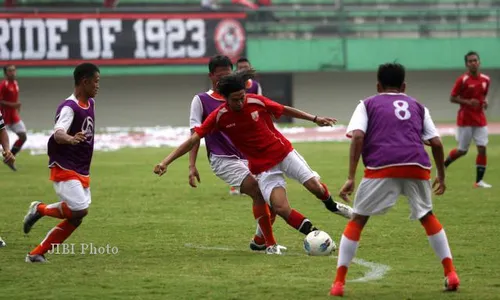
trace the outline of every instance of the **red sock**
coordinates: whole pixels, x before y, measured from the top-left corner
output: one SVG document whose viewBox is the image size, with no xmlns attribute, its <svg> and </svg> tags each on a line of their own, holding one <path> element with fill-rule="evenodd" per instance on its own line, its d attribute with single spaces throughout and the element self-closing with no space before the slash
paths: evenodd
<svg viewBox="0 0 500 300">
<path fill-rule="evenodd" d="M 455 148 L 456 149 L 452 149 L 449 154 L 449 158 L 452 160 L 454 160 L 458 157 L 457 152 L 459 151 Z"/>
<path fill-rule="evenodd" d="M 329 199 L 330 197 L 331 196 L 327 187 L 324 183 L 321 183 L 321 184 L 323 187 L 325 191 L 323 195 L 320 199 L 320 200 L 325 201 Z"/>
<path fill-rule="evenodd" d="M 254 205 L 253 210 L 254 216 L 257 221 L 259 225 L 265 241 L 266 246 L 271 246 L 276 244 L 272 229 L 272 226 L 270 218 L 270 210 L 268 204 L 263 204 L 261 205 Z"/>
<path fill-rule="evenodd" d="M 44 203 L 38 205 L 37 210 L 42 216 L 49 216 L 60 219 L 67 219 L 71 218 L 72 214 L 71 210 L 67 205 L 65 202 L 57 202 L 59 203 L 48 204 L 50 205 L 42 204 Z"/>
<path fill-rule="evenodd" d="M 34 249 L 30 253 L 30 255 L 43 255 L 47 252 L 53 248 L 53 244 L 60 244 L 66 240 L 72 233 L 77 227 L 71 224 L 68 220 L 64 220 L 55 227 L 49 231 L 47 235 L 43 241 Z"/>
</svg>

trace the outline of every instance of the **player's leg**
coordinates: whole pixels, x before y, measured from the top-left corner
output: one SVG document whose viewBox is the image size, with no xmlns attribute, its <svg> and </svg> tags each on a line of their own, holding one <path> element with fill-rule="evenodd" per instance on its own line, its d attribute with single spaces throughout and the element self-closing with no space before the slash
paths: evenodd
<svg viewBox="0 0 500 300">
<path fill-rule="evenodd" d="M 332 212 L 350 219 L 352 216 L 352 208 L 344 204 L 334 202 L 332 197 L 328 190 L 327 186 L 324 183 L 320 182 L 320 177 L 317 172 L 313 171 L 302 156 L 298 152 L 294 150 L 286 157 L 280 165 L 284 166 L 284 171 L 287 176 L 298 181 L 315 196 L 322 201 L 326 208 Z"/>
<path fill-rule="evenodd" d="M 19 153 L 27 139 L 26 128 L 24 123 L 22 120 L 10 126 L 12 130 L 18 137 L 18 138 L 14 143 L 12 147 L 11 151 L 13 155 L 17 155 Z"/>
<path fill-rule="evenodd" d="M 263 233 L 259 225 L 257 223 L 255 235 L 250 244 L 250 248 L 253 250 L 257 251 L 261 250 L 265 250 L 265 241 Z M 274 209 L 270 208 L 270 218 L 271 226 L 273 226 L 276 219 L 276 215 L 277 215 Z"/>
<path fill-rule="evenodd" d="M 273 233 L 272 226 L 270 218 L 271 213 L 268 204 L 265 202 L 260 190 L 257 180 L 249 173 L 245 178 L 241 184 L 240 188 L 240 192 L 245 194 L 251 197 L 253 201 L 253 214 L 258 226 L 261 230 L 264 242 L 265 249 L 259 248 L 254 250 L 265 250 L 266 248 L 277 244 Z M 252 249 L 252 244 L 259 245 L 260 240 L 256 241 L 254 236 L 253 243 L 251 242 L 250 246 Z"/>
<path fill-rule="evenodd" d="M 44 254 L 52 249 L 53 245 L 60 244 L 66 240 L 81 223 L 83 219 L 88 213 L 88 208 L 91 202 L 90 188 L 84 188 L 79 180 L 70 180 L 68 181 L 54 183 L 56 193 L 64 204 L 55 204 L 47 206 L 42 203 L 34 204 L 30 205 L 30 210 L 25 218 L 25 228 L 28 221 L 34 218 L 37 219 L 44 215 L 62 219 L 65 219 L 55 227 L 50 230 L 43 241 L 26 256 L 26 262 L 46 262 Z M 32 211 L 34 206 L 35 212 Z"/>
<path fill-rule="evenodd" d="M 0 237 L 0 248 L 3 247 L 7 246 L 6 245 L 5 241 Z"/>
<path fill-rule="evenodd" d="M 12 147 L 11 151 L 13 155 L 17 155 L 26 141 L 27 140 L 26 129 L 24 124 L 23 121 L 20 121 L 14 124 L 8 125 L 7 124 L 7 128 L 13 132 L 18 136 L 18 138 L 14 143 Z M 15 167 L 15 163 L 16 162 L 12 161 L 10 162 L 5 164 L 14 171 L 17 171 L 17 168 Z"/>
<path fill-rule="evenodd" d="M 432 190 L 430 181 L 426 180 L 419 180 L 407 179 L 404 183 L 404 188 L 403 192 L 408 199 L 411 210 L 410 218 L 419 220 L 426 232 L 430 244 L 436 254 L 439 258 L 444 268 L 444 275 L 446 279 L 446 288 L 449 290 L 456 290 L 459 285 L 459 280 L 454 268 L 451 252 L 446 234 L 442 226 L 437 218 L 432 211 Z"/>
<path fill-rule="evenodd" d="M 330 295 L 335 296 L 343 296 L 346 277 L 350 264 L 354 257 L 358 247 L 361 233 L 370 216 L 374 215 L 383 214 L 395 204 L 402 189 L 401 183 L 396 179 L 389 178 L 381 179 L 368 179 L 364 178 L 361 182 L 355 197 L 353 217 L 347 224 L 340 240 L 338 260 L 337 265 L 336 276 L 330 291 Z"/>
<path fill-rule="evenodd" d="M 476 168 L 476 178 L 475 187 L 486 188 L 491 188 L 491 185 L 483 181 L 484 175 L 486 170 L 487 162 L 487 156 L 486 149 L 488 142 L 488 134 L 487 127 L 485 126 L 483 127 L 475 127 L 473 131 L 473 138 L 475 142 L 477 147 Z"/>
<path fill-rule="evenodd" d="M 472 127 L 468 126 L 467 127 L 463 126 L 459 126 L 457 129 L 456 137 L 458 144 L 457 148 L 452 149 L 449 154 L 444 163 L 445 167 L 447 167 L 453 162 L 459 158 L 467 154 L 470 144 L 472 140 L 473 132 Z"/>
<path fill-rule="evenodd" d="M 257 226 L 261 226 L 263 230 L 263 240 L 261 244 L 254 241 L 250 243 L 250 248 L 253 250 L 265 250 L 268 245 L 274 245 L 276 242 L 272 230 L 272 226 L 270 222 L 270 211 L 268 205 L 264 200 L 260 191 L 259 186 L 256 180 L 251 174 L 247 165 L 247 161 L 238 159 L 212 156 L 210 159 L 210 164 L 214 174 L 232 187 L 236 189 L 240 192 L 246 194 L 252 198 L 253 202 L 253 213 L 256 220 Z"/>
<path fill-rule="evenodd" d="M 296 210 L 291 208 L 287 197 L 286 188 L 286 184 L 283 173 L 278 168 L 280 167 L 275 167 L 269 171 L 259 174 L 257 178 L 264 200 L 269 203 L 276 214 L 283 218 L 287 223 L 289 225 L 303 234 L 306 235 L 313 231 L 318 230 L 306 217 Z"/>
</svg>

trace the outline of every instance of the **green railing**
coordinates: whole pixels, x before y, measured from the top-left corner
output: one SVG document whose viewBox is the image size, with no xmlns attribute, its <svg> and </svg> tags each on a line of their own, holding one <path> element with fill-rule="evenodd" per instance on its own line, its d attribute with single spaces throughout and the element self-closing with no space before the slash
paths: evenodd
<svg viewBox="0 0 500 300">
<path fill-rule="evenodd" d="M 280 38 L 309 38 L 319 36 L 354 37 L 410 37 L 417 38 L 440 37 L 500 37 L 500 8 L 476 8 L 412 9 L 362 9 L 344 6 L 337 9 L 326 9 L 321 6 L 302 7 L 298 9 L 291 6 L 287 7 L 280 7 L 262 8 L 257 11 L 247 10 L 248 17 L 246 28 L 249 36 L 263 36 L 267 35 Z M 43 10 L 75 12 L 84 10 L 87 12 L 92 11 L 96 13 L 105 12 L 161 12 L 186 12 L 201 11 L 197 0 L 198 5 L 178 7 L 174 6 L 159 7 L 120 7 L 110 10 L 101 7 L 97 8 L 78 8 L 74 7 L 42 8 L 25 7 L 7 11 L 16 12 L 45 11 Z M 344 0 L 352 3 L 364 1 L 372 3 L 376 0 Z M 278 18 L 279 22 L 272 18 L 271 14 Z M 239 10 L 233 7 L 226 10 Z M 87 0 L 86 4 L 92 1 Z M 415 0 L 405 0 L 409 2 Z"/>
</svg>

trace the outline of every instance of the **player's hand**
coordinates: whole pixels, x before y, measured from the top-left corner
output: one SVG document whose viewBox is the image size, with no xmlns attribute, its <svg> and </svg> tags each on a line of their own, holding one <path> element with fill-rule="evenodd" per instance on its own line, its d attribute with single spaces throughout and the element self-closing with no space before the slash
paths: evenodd
<svg viewBox="0 0 500 300">
<path fill-rule="evenodd" d="M 351 201 L 348 196 L 349 196 L 354 192 L 355 184 L 354 180 L 350 179 L 348 179 L 344 184 L 341 189 L 339 193 L 339 197 L 343 199 L 345 202 L 350 203 Z"/>
<path fill-rule="evenodd" d="M 437 195 L 441 195 L 444 194 L 445 190 L 446 190 L 446 186 L 444 180 L 438 177 L 437 176 L 433 183 L 432 188 L 434 189 L 434 193 Z"/>
<path fill-rule="evenodd" d="M 167 172 L 167 166 L 162 163 L 157 164 L 154 168 L 154 173 L 160 176 L 161 176 Z"/>
<path fill-rule="evenodd" d="M 474 107 L 476 107 L 480 105 L 480 101 L 476 99 L 473 99 L 469 100 L 470 105 Z"/>
<path fill-rule="evenodd" d="M 331 126 L 337 123 L 337 119 L 333 118 L 325 117 L 317 117 L 316 121 L 314 122 L 319 126 Z"/>
<path fill-rule="evenodd" d="M 201 183 L 200 176 L 196 166 L 190 166 L 189 169 L 189 185 L 194 188 L 196 188 L 197 187 L 196 182 L 197 179 L 198 183 Z"/>
<path fill-rule="evenodd" d="M 485 100 L 482 105 L 483 107 L 483 109 L 487 110 L 488 106 L 488 100 Z"/>
<path fill-rule="evenodd" d="M 85 132 L 82 131 L 75 134 L 70 141 L 71 146 L 72 145 L 75 145 L 80 143 L 86 140 L 86 137 Z"/>
<path fill-rule="evenodd" d="M 7 151 L 3 151 L 2 153 L 4 160 L 3 158 L 3 162 L 8 163 L 13 163 L 15 161 L 15 157 L 8 149 Z"/>
</svg>

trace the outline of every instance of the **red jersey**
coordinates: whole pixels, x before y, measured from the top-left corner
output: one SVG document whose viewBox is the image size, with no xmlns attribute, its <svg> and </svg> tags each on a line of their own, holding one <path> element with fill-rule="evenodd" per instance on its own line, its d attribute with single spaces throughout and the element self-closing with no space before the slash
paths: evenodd
<svg viewBox="0 0 500 300">
<path fill-rule="evenodd" d="M 245 155 L 249 162 L 249 169 L 254 174 L 258 174 L 268 170 L 280 163 L 293 149 L 292 145 L 274 126 L 271 116 L 277 119 L 281 116 L 284 110 L 284 106 L 269 99 L 263 96 L 252 94 L 247 94 L 241 111 L 233 111 L 228 107 L 227 103 L 220 106 L 209 115 L 200 127 L 193 128 L 197 134 L 202 137 L 215 130 L 221 131 L 229 137 L 237 149 Z"/>
<path fill-rule="evenodd" d="M 474 126 L 481 127 L 487 125 L 486 117 L 484 113 L 483 105 L 486 99 L 490 84 L 490 79 L 488 76 L 479 73 L 476 77 L 468 73 L 465 73 L 457 79 L 451 93 L 451 97 L 459 97 L 463 99 L 477 99 L 481 104 L 475 107 L 468 105 L 464 105 L 460 104 L 460 108 L 457 115 L 457 126 Z"/>
<path fill-rule="evenodd" d="M 12 81 L 4 80 L 0 82 L 0 100 L 9 102 L 14 103 L 18 102 L 19 90 L 18 84 L 16 80 Z M 4 120 L 5 124 L 10 125 L 17 123 L 21 120 L 17 109 L 0 105 L 0 109 L 3 115 Z"/>
</svg>

